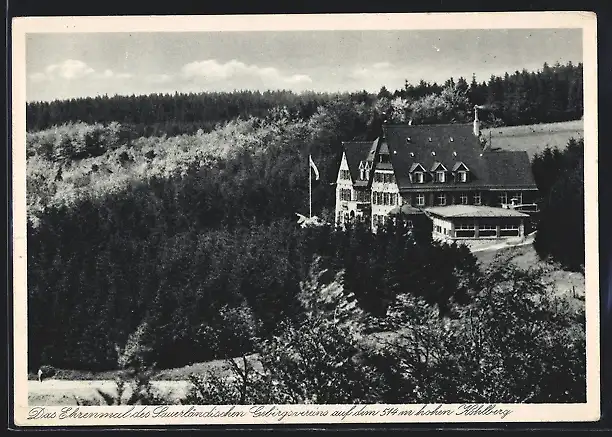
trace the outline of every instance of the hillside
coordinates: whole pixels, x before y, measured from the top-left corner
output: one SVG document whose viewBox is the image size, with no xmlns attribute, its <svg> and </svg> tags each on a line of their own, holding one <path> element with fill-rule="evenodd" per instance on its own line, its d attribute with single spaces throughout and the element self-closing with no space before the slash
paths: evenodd
<svg viewBox="0 0 612 437">
<path fill-rule="evenodd" d="M 493 148 L 500 148 L 506 150 L 526 150 L 531 160 L 535 154 L 540 152 L 548 146 L 555 148 L 563 148 L 567 145 L 569 138 L 584 138 L 584 124 L 583 120 L 576 120 L 565 122 L 503 127 L 486 129 L 483 129 L 482 134 L 488 140 L 490 135 Z"/>
</svg>

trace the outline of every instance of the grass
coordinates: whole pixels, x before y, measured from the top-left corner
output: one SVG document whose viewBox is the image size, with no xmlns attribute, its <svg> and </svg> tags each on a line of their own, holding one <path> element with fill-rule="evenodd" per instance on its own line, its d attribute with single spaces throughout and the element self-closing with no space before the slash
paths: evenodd
<svg viewBox="0 0 612 437">
<path fill-rule="evenodd" d="M 535 154 L 540 152 L 548 146 L 554 148 L 564 148 L 570 138 L 584 138 L 584 124 L 582 120 L 564 122 L 528 125 L 483 129 L 482 136 L 488 140 L 490 135 L 492 148 L 504 150 L 526 150 L 531 160 Z"/>
<path fill-rule="evenodd" d="M 512 263 L 521 269 L 538 268 L 543 268 L 547 270 L 546 278 L 552 281 L 558 294 L 567 296 L 572 304 L 578 306 L 584 306 L 585 286 L 585 276 L 581 273 L 567 271 L 548 261 L 540 259 L 532 245 L 505 248 L 498 251 L 486 251 L 473 253 L 484 268 L 491 264 L 497 254 L 509 256 Z"/>
<path fill-rule="evenodd" d="M 194 363 L 183 367 L 170 369 L 163 369 L 154 371 L 150 380 L 157 381 L 186 381 L 191 374 L 204 375 L 209 372 L 213 372 L 217 375 L 224 376 L 228 376 L 232 373 L 229 364 L 224 360 L 220 359 L 201 363 Z M 103 380 L 116 380 L 121 374 L 122 370 L 112 370 L 99 372 L 83 370 L 77 370 L 57 369 L 55 375 L 50 379 L 59 380 L 84 381 Z M 248 357 L 252 364 L 258 367 L 257 355 L 252 355 Z M 27 376 L 29 380 L 37 380 L 37 375 L 31 373 Z"/>
</svg>

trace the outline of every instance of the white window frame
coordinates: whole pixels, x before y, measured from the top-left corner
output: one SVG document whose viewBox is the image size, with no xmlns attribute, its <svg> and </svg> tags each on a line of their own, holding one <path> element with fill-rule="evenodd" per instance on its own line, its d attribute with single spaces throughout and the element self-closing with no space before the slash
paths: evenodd
<svg viewBox="0 0 612 437">
<path fill-rule="evenodd" d="M 504 204 L 508 204 L 508 193 L 506 192 L 500 192 L 498 195 L 498 199 L 500 204 L 502 205 Z"/>
<path fill-rule="evenodd" d="M 421 193 L 417 193 L 419 194 L 416 194 L 416 205 L 419 206 L 424 206 L 425 204 L 425 194 Z"/>
<path fill-rule="evenodd" d="M 445 183 L 446 181 L 446 172 L 442 170 L 438 170 L 437 172 L 436 170 L 436 178 L 437 182 L 441 183 Z"/>
<path fill-rule="evenodd" d="M 479 230 L 490 231 L 495 231 L 497 227 L 496 225 L 486 224 L 480 224 L 479 226 Z"/>
<path fill-rule="evenodd" d="M 473 195 L 474 206 L 475 205 L 482 205 L 482 199 L 481 192 L 475 192 Z"/>
<path fill-rule="evenodd" d="M 459 195 L 460 200 L 460 204 L 465 205 L 467 205 L 469 202 L 469 198 L 467 193 L 460 193 L 460 197 Z"/>
<path fill-rule="evenodd" d="M 343 201 L 351 201 L 352 199 L 352 190 L 347 188 L 341 188 L 340 191 L 340 200 Z M 346 194 L 348 194 L 348 199 L 344 198 L 346 197 Z"/>
<path fill-rule="evenodd" d="M 343 169 L 339 172 L 341 172 L 340 177 L 340 179 L 345 180 L 350 180 L 350 171 L 345 169 Z"/>
<path fill-rule="evenodd" d="M 500 226 L 500 231 L 516 231 L 520 230 L 520 226 L 519 225 L 511 224 L 505 224 Z"/>
<path fill-rule="evenodd" d="M 473 223 L 460 223 L 462 224 L 457 224 L 455 227 L 456 230 L 475 230 L 475 224 Z"/>
<path fill-rule="evenodd" d="M 415 178 L 415 183 L 424 183 L 424 172 L 420 171 L 415 171 L 413 174 Z"/>
<path fill-rule="evenodd" d="M 518 203 L 519 205 L 523 204 L 523 193 L 521 192 L 515 192 L 511 197 L 510 201 L 513 198 L 517 198 Z"/>
<path fill-rule="evenodd" d="M 468 172 L 464 170 L 461 170 L 457 172 L 458 176 L 458 182 L 462 182 L 463 183 L 467 182 L 467 174 Z"/>
<path fill-rule="evenodd" d="M 436 196 L 436 204 L 440 206 L 445 206 L 447 203 L 447 198 L 446 193 L 438 193 Z"/>
</svg>

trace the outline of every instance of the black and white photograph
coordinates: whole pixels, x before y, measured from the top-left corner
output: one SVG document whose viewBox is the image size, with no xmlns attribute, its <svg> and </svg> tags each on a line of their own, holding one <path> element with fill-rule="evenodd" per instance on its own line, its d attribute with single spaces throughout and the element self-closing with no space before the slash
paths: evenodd
<svg viewBox="0 0 612 437">
<path fill-rule="evenodd" d="M 13 31 L 13 111 L 15 410 L 20 425 L 133 424 L 437 422 L 572 420 L 599 419 L 599 341 L 595 15 L 576 13 L 407 14 L 231 17 L 118 17 L 40 18 L 15 20 Z"/>
</svg>

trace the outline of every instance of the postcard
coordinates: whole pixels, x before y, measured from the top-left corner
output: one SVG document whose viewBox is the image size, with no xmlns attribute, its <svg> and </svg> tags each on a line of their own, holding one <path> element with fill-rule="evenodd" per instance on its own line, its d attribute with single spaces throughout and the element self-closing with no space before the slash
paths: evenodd
<svg viewBox="0 0 612 437">
<path fill-rule="evenodd" d="M 14 421 L 17 426 L 80 426 L 268 424 L 595 422 L 600 417 L 596 15 L 587 11 L 493 13 L 43 17 L 14 18 L 12 25 L 12 145 Z"/>
</svg>

